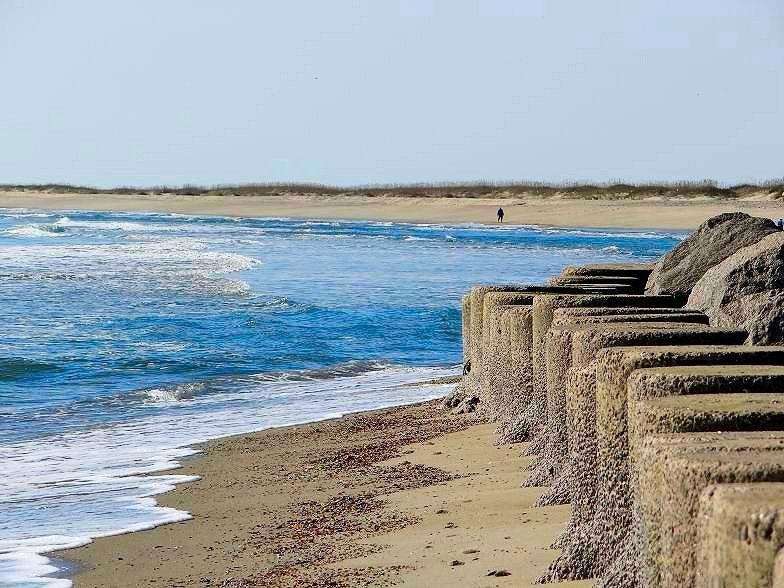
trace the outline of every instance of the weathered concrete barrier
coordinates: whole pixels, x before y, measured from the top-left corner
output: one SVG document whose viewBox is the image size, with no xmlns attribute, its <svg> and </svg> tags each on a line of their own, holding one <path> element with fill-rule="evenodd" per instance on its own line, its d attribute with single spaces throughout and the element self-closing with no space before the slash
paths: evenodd
<svg viewBox="0 0 784 588">
<path fill-rule="evenodd" d="M 606 348 L 646 345 L 657 346 L 665 344 L 681 345 L 698 344 L 733 344 L 742 341 L 744 334 L 735 330 L 719 329 L 697 324 L 666 323 L 626 323 L 579 325 L 564 328 L 563 332 L 568 332 L 571 351 L 571 369 L 580 370 L 592 362 Z M 575 492 L 587 492 L 595 495 L 597 489 L 590 489 L 586 486 L 593 474 L 575 467 L 573 462 L 569 468 L 562 466 L 560 471 L 553 471 L 552 486 L 536 503 L 542 506 L 554 504 L 559 497 L 573 496 Z M 568 436 L 569 423 L 580 417 L 568 413 L 568 405 L 578 405 L 589 413 L 589 421 L 582 421 L 590 426 L 589 430 L 579 432 L 581 438 L 596 437 L 596 401 L 591 405 L 587 405 L 585 400 L 569 402 L 565 397 L 560 407 L 566 413 L 561 416 L 556 413 L 558 407 L 553 407 L 553 419 L 559 430 L 552 433 L 560 443 L 567 438 L 567 451 L 569 451 Z M 572 558 L 567 549 L 556 562 L 563 561 L 569 574 L 577 573 L 573 568 Z M 598 566 L 603 564 L 602 557 L 610 557 L 606 552 L 590 560 Z M 595 400 L 594 388 L 580 390 Z M 604 567 L 594 567 L 586 577 L 592 577 Z M 525 485 L 534 485 L 538 480 L 529 478 Z M 588 384 L 583 373 L 579 382 L 583 385 Z M 598 467 L 595 460 L 587 468 Z M 553 461 L 548 461 L 545 466 L 554 466 Z"/>
<path fill-rule="evenodd" d="M 701 494 L 698 520 L 699 536 L 699 548 L 696 575 L 696 585 L 700 588 L 730 587 L 747 588 L 769 587 L 773 585 L 777 555 L 784 545 L 784 483 L 726 484 L 708 486 Z"/>
<path fill-rule="evenodd" d="M 645 316 L 649 320 L 644 322 L 690 322 L 709 325 L 709 318 L 703 312 L 678 308 L 663 308 L 623 307 L 612 308 L 590 307 L 588 308 L 561 308 L 554 311 L 551 330 L 565 325 L 576 324 L 586 324 L 594 322 L 596 318 L 601 318 L 601 322 L 607 323 L 618 322 L 625 322 L 629 316 Z"/>
<path fill-rule="evenodd" d="M 632 523 L 631 492 L 629 482 L 629 449 L 626 399 L 628 378 L 636 369 L 660 366 L 730 364 L 759 365 L 784 365 L 784 350 L 776 347 L 757 347 L 733 345 L 701 345 L 696 338 L 684 345 L 656 345 L 640 347 L 609 347 L 598 352 L 594 363 L 583 361 L 588 367 L 572 374 L 567 387 L 567 410 L 570 456 L 565 475 L 572 496 L 572 514 L 566 530 L 557 543 L 563 550 L 541 579 L 547 581 L 602 577 L 626 547 Z M 619 397 L 612 405 L 621 404 L 613 430 L 617 437 L 611 444 L 607 438 L 611 432 L 604 429 L 604 453 L 599 457 L 597 445 L 597 387 L 600 381 L 604 396 Z M 743 333 L 731 332 L 725 334 L 731 344 L 742 338 Z M 579 333 L 580 337 L 592 336 L 590 333 Z M 556 485 L 564 482 L 559 478 Z"/>
<path fill-rule="evenodd" d="M 734 364 L 682 365 L 636 369 L 627 379 L 628 425 L 631 465 L 634 471 L 634 460 L 641 441 L 648 434 L 667 432 L 689 432 L 731 430 L 754 430 L 754 425 L 765 425 L 765 414 L 748 413 L 755 403 L 746 404 L 746 413 L 735 411 L 743 395 L 782 394 L 779 400 L 784 408 L 784 350 L 778 353 L 775 347 L 763 348 L 745 347 L 754 350 L 754 354 L 739 358 L 755 357 L 770 364 Z M 744 413 L 752 420 L 741 428 L 728 428 L 743 426 Z M 657 422 L 666 416 L 666 424 Z M 698 428 L 703 426 L 720 427 L 708 429 Z M 723 423 L 719 418 L 731 419 Z"/>
<path fill-rule="evenodd" d="M 696 557 L 698 536 L 698 515 L 701 493 L 710 485 L 720 483 L 784 482 L 784 432 L 763 432 L 685 433 L 647 436 L 642 442 L 640 453 L 640 497 L 645 547 L 644 585 L 664 588 L 694 586 L 696 581 Z"/>
<path fill-rule="evenodd" d="M 483 354 L 482 345 L 484 298 L 487 294 L 497 292 L 525 292 L 529 286 L 521 285 L 484 285 L 482 286 L 474 286 L 469 293 L 470 323 L 470 358 L 469 381 L 475 379 L 481 373 L 482 359 Z"/>
<path fill-rule="evenodd" d="M 638 556 L 643 550 L 641 517 L 636 498 L 640 493 L 639 483 L 640 475 L 637 457 L 642 440 L 649 434 L 677 432 L 765 430 L 784 429 L 784 383 L 784 365 L 709 365 L 642 369 L 634 372 L 628 380 L 629 430 L 634 525 L 624 556 L 618 561 L 609 579 L 622 575 L 633 577 L 641 570 L 643 563 Z"/>
<path fill-rule="evenodd" d="M 558 286 L 576 286 L 581 287 L 593 285 L 623 285 L 630 289 L 629 294 L 642 294 L 644 289 L 639 278 L 624 276 L 552 276 L 546 282 L 547 285 Z"/>
<path fill-rule="evenodd" d="M 600 503 L 593 526 L 593 531 L 601 533 L 605 548 L 602 553 L 610 555 L 602 572 L 609 587 L 623 578 L 634 577 L 638 563 L 634 529 L 635 480 L 633 452 L 634 444 L 648 432 L 636 430 L 635 410 L 641 401 L 651 396 L 672 396 L 686 393 L 731 392 L 750 390 L 761 392 L 776 390 L 782 382 L 780 366 L 784 364 L 784 356 L 774 348 L 751 348 L 751 353 L 742 353 L 709 363 L 757 364 L 751 368 L 742 366 L 726 367 L 709 366 L 686 368 L 680 367 L 632 376 L 623 366 L 619 366 L 619 358 L 608 349 L 600 353 L 597 360 L 597 441 L 599 490 L 597 495 Z M 683 366 L 688 362 L 676 362 Z M 775 367 L 763 367 L 770 363 Z M 630 391 L 631 381 L 635 387 Z M 683 430 L 690 430 L 685 424 Z"/>
<path fill-rule="evenodd" d="M 463 380 L 445 401 L 446 407 L 453 408 L 467 400 L 475 405 L 477 392 L 481 383 L 480 374 L 482 370 L 482 361 L 483 357 L 482 340 L 484 329 L 484 298 L 488 293 L 501 292 L 535 292 L 557 294 L 577 294 L 584 293 L 588 290 L 605 287 L 598 283 L 595 287 L 585 283 L 583 287 L 557 286 L 535 286 L 520 284 L 475 285 L 462 299 L 462 330 L 463 352 Z M 637 264 L 597 264 L 590 266 L 581 266 L 566 268 L 575 275 L 600 277 L 609 275 L 645 281 L 652 266 Z M 618 292 L 617 288 L 611 287 L 611 292 L 603 291 L 604 295 Z"/>
<path fill-rule="evenodd" d="M 595 514 L 598 482 L 596 476 L 595 396 L 596 366 L 592 361 L 584 368 L 571 370 L 568 377 L 566 405 L 567 409 L 568 450 L 569 456 L 562 471 L 554 481 L 551 488 L 539 499 L 540 504 L 547 502 L 549 495 L 569 497 L 571 508 L 570 517 L 566 527 L 551 547 L 563 550 L 541 578 L 541 582 L 557 581 L 563 579 L 582 579 L 595 576 L 591 571 L 596 567 L 591 565 L 594 539 L 587 535 Z"/>
<path fill-rule="evenodd" d="M 584 309 L 561 308 L 555 311 L 552 325 L 545 341 L 545 348 L 547 408 L 546 416 L 547 421 L 542 433 L 545 437 L 545 445 L 535 466 L 526 483 L 531 486 L 542 486 L 550 484 L 562 470 L 568 456 L 566 394 L 566 387 L 569 372 L 572 368 L 572 333 L 591 325 L 622 323 L 633 323 L 650 324 L 653 329 L 659 324 L 667 323 L 660 328 L 676 328 L 686 323 L 706 325 L 708 321 L 704 314 L 691 312 L 681 313 L 666 312 L 659 314 L 632 309 L 626 314 L 604 314 L 600 308 L 594 317 L 585 313 Z M 568 502 L 568 494 L 565 489 L 556 496 L 550 491 L 546 499 L 540 500 L 540 505 L 561 504 Z M 572 317 L 571 313 L 576 311 L 576 316 Z"/>
<path fill-rule="evenodd" d="M 470 334 L 471 330 L 470 321 L 471 316 L 470 307 L 470 295 L 467 294 L 461 297 L 461 333 L 463 357 L 463 374 L 465 375 L 470 368 L 471 350 L 472 346 Z"/>
<path fill-rule="evenodd" d="M 482 363 L 473 375 L 477 384 L 477 395 L 479 399 L 478 413 L 489 422 L 495 422 L 505 400 L 514 395 L 510 387 L 510 374 L 516 372 L 520 395 L 526 396 L 526 389 L 530 386 L 531 358 L 524 358 L 523 363 L 515 367 L 512 363 L 512 346 L 530 348 L 530 310 L 535 294 L 526 292 L 491 292 L 484 295 L 481 346 Z M 525 341 L 512 341 L 509 325 L 506 321 L 514 317 L 522 319 L 523 329 L 518 330 Z M 509 314 L 509 308 L 523 308 L 522 313 Z"/>
<path fill-rule="evenodd" d="M 784 482 L 784 347 L 741 347 L 748 334 L 740 329 L 708 327 L 705 314 L 679 308 L 693 280 L 691 274 L 681 280 L 675 267 L 704 269 L 687 260 L 700 254 L 692 243 L 685 257 L 674 254 L 661 264 L 653 287 L 673 296 L 640 296 L 653 267 L 647 264 L 599 264 L 566 268 L 544 286 L 479 286 L 463 298 L 464 387 L 479 404 L 480 416 L 497 423 L 502 442 L 532 440 L 526 452 L 539 455 L 526 485 L 552 484 L 536 505 L 572 503 L 572 514 L 566 531 L 553 546 L 564 549 L 539 581 L 600 578 L 599 587 L 694 586 L 770 586 L 779 567 L 784 585 L 784 519 L 778 528 L 778 509 L 784 509 L 784 491 L 758 490 L 750 497 L 744 486 L 721 487 L 723 483 Z M 731 433 L 710 433 L 717 429 L 735 431 Z"/>
<path fill-rule="evenodd" d="M 509 371 L 509 347 L 516 344 L 505 336 L 501 322 L 505 319 L 523 318 L 523 322 L 515 327 L 514 331 L 527 338 L 527 334 L 520 331 L 519 327 L 528 325 L 532 322 L 521 315 L 509 315 L 506 307 L 531 305 L 531 296 L 595 296 L 580 288 L 549 286 L 506 285 L 502 286 L 477 286 L 472 289 L 464 306 L 468 307 L 470 318 L 463 323 L 469 334 L 462 337 L 469 342 L 469 357 L 463 380 L 456 390 L 445 402 L 448 407 L 453 408 L 467 403 L 495 418 L 500 406 L 509 418 L 503 420 L 499 428 L 502 442 L 514 442 L 528 440 L 528 427 L 519 427 L 519 413 L 514 412 L 509 405 L 501 402 L 501 398 L 507 399 L 514 394 L 505 380 Z M 528 364 L 535 365 L 533 354 L 531 359 L 515 371 L 524 383 L 521 397 L 528 398 L 527 390 L 531 385 L 524 378 Z M 653 305 L 656 300 L 663 304 L 669 299 L 663 297 L 637 296 L 643 306 Z M 601 293 L 598 304 L 613 305 L 608 297 L 616 294 Z M 589 304 L 592 299 L 581 299 L 583 304 Z M 492 399 L 482 407 L 483 395 L 485 400 Z M 515 407 L 521 406 L 521 401 L 516 401 Z M 534 351 L 536 342 L 532 342 Z"/>
<path fill-rule="evenodd" d="M 621 295 L 588 294 L 576 295 L 552 295 L 535 297 L 533 307 L 533 387 L 532 400 L 522 413 L 517 416 L 513 426 L 521 438 L 528 439 L 537 436 L 527 449 L 527 453 L 536 455 L 544 449 L 545 437 L 540 434 L 546 422 L 547 383 L 545 353 L 545 341 L 554 317 L 554 311 L 559 308 L 620 307 L 671 307 L 675 305 L 671 297 L 663 296 Z"/>
<path fill-rule="evenodd" d="M 561 273 L 562 276 L 607 276 L 630 277 L 638 279 L 644 287 L 654 267 L 654 264 L 638 263 L 631 263 L 627 264 L 619 263 L 608 263 L 604 264 L 589 264 L 581 266 L 566 266 Z"/>
<path fill-rule="evenodd" d="M 756 484 L 726 484 L 710 486 L 701 493 L 699 518 L 700 552 L 698 556 L 697 583 L 698 588 L 712 588 L 716 586 L 736 586 L 740 588 L 777 587 L 784 581 L 784 507 L 784 483 L 760 483 Z"/>
<path fill-rule="evenodd" d="M 517 388 L 523 398 L 531 384 L 531 357 L 515 356 L 523 362 L 515 367 L 512 363 L 512 347 L 522 351 L 531 347 L 532 330 L 530 312 L 534 296 L 551 294 L 582 293 L 578 288 L 535 286 L 510 286 L 500 290 L 472 290 L 472 313 L 471 328 L 472 351 L 471 368 L 464 378 L 466 390 L 479 401 L 477 407 L 481 416 L 491 421 L 496 421 L 500 410 L 508 411 L 503 402 L 514 395 L 516 389 L 510 387 L 509 375 L 513 372 L 521 388 Z M 516 325 L 506 325 L 504 320 L 522 320 Z M 513 307 L 524 309 L 516 313 L 508 312 Z M 477 319 L 476 310 L 480 306 L 482 311 Z"/>
<path fill-rule="evenodd" d="M 460 412 L 472 411 L 478 405 L 484 354 L 482 342 L 484 327 L 484 299 L 486 295 L 493 293 L 507 293 L 512 294 L 538 292 L 543 290 L 561 293 L 579 293 L 583 291 L 575 288 L 548 287 L 510 284 L 512 285 L 487 285 L 475 286 L 462 300 L 463 315 L 462 324 L 462 337 L 464 344 L 464 351 L 463 355 L 464 365 L 462 381 L 444 401 L 445 406 Z"/>
<path fill-rule="evenodd" d="M 532 295 L 537 293 L 570 294 L 578 294 L 583 291 L 578 288 L 523 285 L 486 285 L 473 287 L 468 295 L 469 299 L 467 303 L 469 308 L 468 335 L 471 367 L 469 373 L 475 377 L 481 373 L 483 353 L 482 343 L 484 328 L 484 316 L 485 298 L 488 294 L 501 293 L 507 293 L 513 295 Z M 529 299 L 523 296 L 522 303 Z"/>
<path fill-rule="evenodd" d="M 781 549 L 776 557 L 774 565 L 772 588 L 784 588 L 784 549 Z"/>
<path fill-rule="evenodd" d="M 697 577 L 697 586 L 706 588 L 716 586 L 736 586 L 740 588 L 781 586 L 782 556 L 777 557 L 784 543 L 782 524 L 784 520 L 784 485 L 780 483 L 749 484 L 717 485 L 703 491 L 700 510 L 701 526 L 701 551 Z"/>
<path fill-rule="evenodd" d="M 494 418 L 497 425 L 496 431 L 499 443 L 515 443 L 521 441 L 511 427 L 516 417 L 532 399 L 532 376 L 533 371 L 532 360 L 533 355 L 532 328 L 532 306 L 500 306 L 500 322 L 503 338 L 509 342 L 508 354 L 505 356 L 499 355 L 501 370 L 505 372 L 505 385 L 499 386 L 499 392 L 495 402 Z"/>
</svg>

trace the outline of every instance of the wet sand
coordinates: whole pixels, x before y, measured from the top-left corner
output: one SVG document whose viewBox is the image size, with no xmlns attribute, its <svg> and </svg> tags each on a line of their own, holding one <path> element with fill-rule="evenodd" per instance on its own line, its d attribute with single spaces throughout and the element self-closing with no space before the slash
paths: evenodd
<svg viewBox="0 0 784 588">
<path fill-rule="evenodd" d="M 142 532 L 100 539 L 87 546 L 55 555 L 79 562 L 82 571 L 73 579 L 76 587 L 197 586 L 245 587 L 433 586 L 527 586 L 558 553 L 547 548 L 567 520 L 568 507 L 531 508 L 541 490 L 519 487 L 528 458 L 521 456 L 522 446 L 493 446 L 491 425 L 478 424 L 469 417 L 449 415 L 432 402 L 353 415 L 331 421 L 271 430 L 212 441 L 203 446 L 203 454 L 188 460 L 179 472 L 200 474 L 203 478 L 159 497 L 160 504 L 192 512 L 194 519 Z M 591 586 L 591 582 L 575 582 L 562 585 Z"/>
<path fill-rule="evenodd" d="M 638 200 L 595 200 L 548 198 L 463 198 L 338 195 L 297 194 L 252 196 L 202 195 L 197 196 L 177 195 L 61 194 L 24 191 L 0 191 L 0 207 L 11 208 L 17 207 L 56 210 L 77 210 L 155 212 L 256 217 L 273 217 L 392 221 L 418 223 L 495 223 L 497 207 L 503 206 L 506 213 L 505 222 L 512 224 L 532 224 L 565 227 L 692 229 L 711 216 L 724 212 L 739 211 L 775 219 L 784 214 L 782 205 L 768 199 L 751 198 L 740 200 L 667 198 Z"/>
</svg>

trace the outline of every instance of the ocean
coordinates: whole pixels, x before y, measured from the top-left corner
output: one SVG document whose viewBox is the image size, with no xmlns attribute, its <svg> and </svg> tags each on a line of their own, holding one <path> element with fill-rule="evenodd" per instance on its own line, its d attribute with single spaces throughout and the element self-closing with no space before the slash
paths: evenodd
<svg viewBox="0 0 784 588">
<path fill-rule="evenodd" d="M 60 563 L 43 555 L 50 550 L 83 545 L 95 537 L 131 531 L 188 518 L 189 514 L 157 506 L 153 496 L 189 479 L 173 471 L 153 478 L 142 474 L 175 468 L 179 460 L 195 452 L 188 446 L 215 437 L 328 418 L 351 412 L 431 399 L 445 394 L 451 386 L 410 384 L 460 373 L 460 296 L 477 283 L 539 283 L 565 265 L 607 261 L 645 261 L 657 258 L 684 237 L 681 233 L 546 228 L 508 225 L 491 226 L 276 219 L 2 209 L 0 213 L 0 444 L 0 586 L 71 586 Z"/>
</svg>

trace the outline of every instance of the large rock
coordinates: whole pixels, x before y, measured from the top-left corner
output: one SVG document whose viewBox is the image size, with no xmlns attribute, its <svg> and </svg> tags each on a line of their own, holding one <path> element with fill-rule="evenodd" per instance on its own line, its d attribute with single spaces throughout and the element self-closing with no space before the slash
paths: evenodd
<svg viewBox="0 0 784 588">
<path fill-rule="evenodd" d="M 740 250 L 709 270 L 696 284 L 687 303 L 687 307 L 705 312 L 713 325 L 741 328 L 748 332 L 747 344 L 784 344 L 784 232 L 779 232 L 767 236 L 757 243 Z"/>
<path fill-rule="evenodd" d="M 768 235 L 779 231 L 774 222 L 767 218 L 753 217 L 744 213 L 726 213 L 711 218 L 700 225 L 696 231 L 660 259 L 648 279 L 645 292 L 649 294 L 669 294 L 684 303 L 695 285 L 703 276 L 710 269 L 744 247 L 755 244 Z"/>
</svg>

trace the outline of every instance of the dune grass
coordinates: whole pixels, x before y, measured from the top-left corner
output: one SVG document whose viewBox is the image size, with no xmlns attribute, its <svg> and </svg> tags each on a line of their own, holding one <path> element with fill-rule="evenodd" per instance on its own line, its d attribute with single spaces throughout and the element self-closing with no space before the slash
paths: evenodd
<svg viewBox="0 0 784 588">
<path fill-rule="evenodd" d="M 639 183 L 629 183 L 618 180 L 602 183 L 584 183 L 576 182 L 554 183 L 532 181 L 504 182 L 485 181 L 401 184 L 375 184 L 351 186 L 337 186 L 313 183 L 267 183 L 223 184 L 204 186 L 187 184 L 178 186 L 162 185 L 145 187 L 127 186 L 104 188 L 66 184 L 0 184 L 0 191 L 34 191 L 60 193 L 139 195 L 190 195 L 194 196 L 215 195 L 252 196 L 298 194 L 311 194 L 333 196 L 345 195 L 450 198 L 558 197 L 593 200 L 598 199 L 638 199 L 654 197 L 679 197 L 688 198 L 707 197 L 731 199 L 757 194 L 763 194 L 775 199 L 784 199 L 784 178 L 752 184 L 724 185 L 712 180 Z"/>
</svg>

